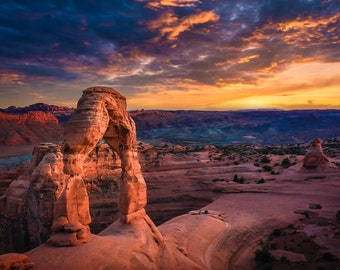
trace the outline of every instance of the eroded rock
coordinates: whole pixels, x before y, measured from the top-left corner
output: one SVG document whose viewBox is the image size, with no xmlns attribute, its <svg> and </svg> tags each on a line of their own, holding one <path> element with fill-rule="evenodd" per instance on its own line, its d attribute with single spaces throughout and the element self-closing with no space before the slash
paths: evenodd
<svg viewBox="0 0 340 270">
<path fill-rule="evenodd" d="M 11 270 L 15 269 L 24 270 L 29 269 L 35 266 L 34 262 L 29 261 L 29 257 L 23 254 L 13 253 L 6 253 L 8 254 L 0 255 L 0 269 L 3 270 Z"/>
<path fill-rule="evenodd" d="M 310 143 L 310 147 L 308 151 L 303 160 L 303 168 L 309 170 L 324 170 L 328 168 L 336 168 L 336 166 L 332 164 L 327 156 L 323 153 L 322 142 L 320 138 L 316 138 Z"/>
<path fill-rule="evenodd" d="M 55 209 L 52 229 L 55 234 L 61 233 L 65 233 L 69 223 L 75 223 L 83 225 L 85 230 L 81 230 L 83 238 L 82 243 L 86 240 L 91 239 L 90 235 L 84 237 L 89 231 L 87 226 L 91 221 L 91 217 L 89 211 L 89 201 L 86 189 L 84 185 L 82 177 L 84 160 L 95 147 L 101 139 L 104 139 L 112 149 L 118 153 L 121 160 L 122 173 L 119 206 L 121 222 L 126 224 L 131 222 L 135 219 L 143 218 L 146 214 L 144 208 L 146 204 L 146 184 L 142 175 L 140 166 L 137 155 L 136 136 L 135 125 L 132 119 L 128 114 L 126 110 L 126 99 L 112 88 L 104 87 L 93 87 L 84 90 L 83 94 L 78 103 L 76 111 L 70 120 L 66 129 L 65 139 L 62 145 L 63 158 L 64 162 L 64 173 L 70 176 L 66 181 L 64 189 L 58 198 Z M 53 234 L 49 242 L 58 246 L 58 238 Z M 71 236 L 70 243 L 74 245 L 74 236 Z M 65 245 L 65 236 L 63 234 L 62 245 Z"/>
</svg>

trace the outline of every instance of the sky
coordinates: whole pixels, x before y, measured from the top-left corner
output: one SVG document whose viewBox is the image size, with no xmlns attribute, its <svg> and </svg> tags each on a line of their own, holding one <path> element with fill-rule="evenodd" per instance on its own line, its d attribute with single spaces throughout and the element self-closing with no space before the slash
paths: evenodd
<svg viewBox="0 0 340 270">
<path fill-rule="evenodd" d="M 57 105 L 75 107 L 84 89 L 97 85 L 113 87 L 128 99 L 128 110 L 143 109 L 227 110 L 250 109 L 340 109 L 340 0 L 122 0 L 23 0 L 11 1 L 1 0 L 0 5 L 0 108 L 11 106 L 24 106 L 40 102 Z"/>
</svg>

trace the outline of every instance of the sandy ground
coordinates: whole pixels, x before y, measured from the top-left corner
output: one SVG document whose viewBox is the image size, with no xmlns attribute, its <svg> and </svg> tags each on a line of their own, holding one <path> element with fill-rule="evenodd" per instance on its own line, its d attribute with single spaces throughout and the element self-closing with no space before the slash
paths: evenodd
<svg viewBox="0 0 340 270">
<path fill-rule="evenodd" d="M 158 227 L 164 238 L 167 248 L 167 252 L 161 255 L 161 259 L 170 262 L 166 266 L 159 264 L 161 269 L 238 269 L 243 270 L 254 269 L 254 254 L 259 245 L 260 240 L 264 241 L 274 229 L 285 227 L 290 224 L 297 224 L 302 217 L 293 211 L 308 209 L 311 203 L 321 205 L 322 209 L 312 210 L 320 217 L 333 219 L 340 208 L 340 172 L 322 173 L 297 173 L 298 167 L 294 167 L 279 175 L 274 180 L 260 185 L 252 183 L 243 185 L 227 182 L 217 182 L 221 195 L 211 203 L 200 209 L 167 221 Z M 133 262 L 133 256 L 140 256 L 139 252 L 146 254 L 153 252 L 151 248 L 144 250 L 146 244 L 150 245 L 148 238 L 149 231 L 145 230 L 141 235 L 140 231 L 143 226 L 131 226 L 125 227 L 115 223 L 89 243 L 80 247 L 64 248 L 49 247 L 45 245 L 26 253 L 37 263 L 36 269 L 41 269 L 47 265 L 58 267 L 58 269 L 70 269 L 71 265 L 77 265 L 77 269 L 109 269 L 113 265 L 112 256 L 117 269 L 130 269 L 129 267 L 138 267 L 133 269 L 147 269 L 140 266 L 141 261 Z M 305 226 L 304 231 L 314 234 L 314 240 L 334 255 L 340 258 L 340 240 L 335 228 L 330 225 L 321 227 L 315 224 Z M 222 193 L 236 185 L 242 192 L 237 193 Z M 49 260 L 42 256 L 46 251 L 52 256 Z M 330 232 L 328 238 L 323 237 L 326 229 Z M 59 260 L 63 261 L 62 265 L 56 264 Z M 91 258 L 97 262 L 90 263 Z M 151 267 L 152 263 L 145 266 Z"/>
</svg>

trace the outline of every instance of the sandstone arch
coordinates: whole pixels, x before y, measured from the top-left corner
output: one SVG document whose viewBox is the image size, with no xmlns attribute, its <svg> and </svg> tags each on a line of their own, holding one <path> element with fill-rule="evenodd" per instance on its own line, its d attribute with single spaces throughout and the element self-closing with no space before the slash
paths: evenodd
<svg viewBox="0 0 340 270">
<path fill-rule="evenodd" d="M 112 88 L 106 87 L 92 87 L 83 91 L 83 95 L 78 102 L 76 111 L 68 123 L 67 131 L 62 146 L 62 150 L 64 157 L 64 171 L 69 177 L 66 181 L 64 189 L 57 201 L 55 209 L 54 218 L 52 229 L 54 233 L 50 239 L 50 243 L 56 245 L 76 245 L 89 241 L 91 237 L 88 225 L 91 221 L 89 210 L 89 202 L 85 186 L 82 179 L 83 163 L 86 156 L 94 149 L 96 145 L 102 138 L 119 154 L 122 164 L 122 174 L 119 211 L 120 209 L 120 219 L 122 223 L 129 223 L 138 218 L 145 217 L 146 193 L 146 184 L 142 175 L 140 165 L 137 157 L 136 138 L 136 132 L 134 122 L 127 112 L 126 107 L 126 98 Z M 70 233 L 65 237 L 65 231 Z"/>
</svg>

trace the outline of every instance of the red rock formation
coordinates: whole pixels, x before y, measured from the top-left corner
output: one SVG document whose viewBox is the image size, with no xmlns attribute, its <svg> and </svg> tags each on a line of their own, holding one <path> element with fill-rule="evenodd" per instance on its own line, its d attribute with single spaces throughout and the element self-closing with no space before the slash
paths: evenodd
<svg viewBox="0 0 340 270">
<path fill-rule="evenodd" d="M 11 106 L 5 109 L 0 109 L 0 112 L 7 114 L 26 114 L 33 111 L 49 112 L 56 116 L 59 121 L 63 122 L 69 120 L 74 111 L 74 108 L 67 107 L 63 106 L 48 105 L 48 104 L 41 103 L 37 103 L 25 107 L 21 107 Z"/>
<path fill-rule="evenodd" d="M 95 87 L 86 89 L 78 102 L 77 109 L 69 122 L 66 130 L 65 139 L 62 145 L 62 150 L 64 154 L 64 172 L 70 176 L 67 180 L 63 191 L 56 204 L 53 224 L 51 229 L 56 233 L 50 238 L 49 242 L 55 245 L 73 245 L 82 243 L 87 241 L 91 238 L 88 229 L 88 225 L 91 221 L 89 210 L 89 205 L 87 193 L 82 178 L 84 160 L 102 138 L 109 144 L 111 148 L 119 154 L 121 160 L 122 172 L 119 209 L 122 223 L 131 223 L 134 219 L 146 218 L 145 208 L 146 202 L 146 186 L 137 156 L 136 135 L 134 122 L 128 114 L 126 110 L 126 99 L 112 88 L 104 87 Z M 66 240 L 64 232 L 68 230 L 72 232 L 70 238 Z M 80 228 L 76 235 L 74 227 Z M 78 237 L 81 232 L 81 239 Z"/>
<path fill-rule="evenodd" d="M 60 195 L 64 187 L 67 175 L 63 173 L 63 156 L 60 150 L 60 146 L 52 143 L 44 143 L 35 146 L 33 150 L 31 161 L 26 170 L 20 169 L 20 172 L 8 175 L 4 175 L 11 184 L 6 182 L 6 190 L 0 198 L 0 221 L 0 225 L 4 230 L 0 232 L 0 240 L 3 244 L 0 249 L 0 253 L 12 251 L 19 252 L 36 246 L 46 241 L 52 235 L 51 227 L 54 215 L 53 212 L 55 202 Z M 118 218 L 119 184 L 121 176 L 121 163 L 117 153 L 113 151 L 107 144 L 99 143 L 93 151 L 85 158 L 83 175 L 85 184 L 90 195 L 91 211 L 93 221 L 90 228 L 96 233 L 98 233 Z"/>
<path fill-rule="evenodd" d="M 0 112 L 0 126 L 2 127 L 0 131 L 0 145 L 16 145 L 33 143 L 37 143 L 41 142 L 45 140 L 51 141 L 56 140 L 61 140 L 62 136 L 62 130 L 57 119 L 53 114 L 37 111 L 34 112 L 29 112 L 25 114 L 17 115 L 13 115 L 5 114 Z"/>
<path fill-rule="evenodd" d="M 327 168 L 332 168 L 332 167 L 336 168 L 325 155 L 324 155 L 322 146 L 322 142 L 320 138 L 315 138 L 311 143 L 308 151 L 303 160 L 303 168 L 309 170 L 323 170 Z"/>
<path fill-rule="evenodd" d="M 29 269 L 35 266 L 34 262 L 29 261 L 28 256 L 27 256 L 23 254 L 13 253 L 7 253 L 9 254 L 0 255 L 0 269 L 3 270 L 14 270 L 12 269 L 24 270 Z"/>
</svg>

